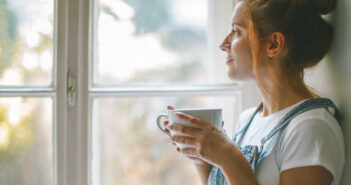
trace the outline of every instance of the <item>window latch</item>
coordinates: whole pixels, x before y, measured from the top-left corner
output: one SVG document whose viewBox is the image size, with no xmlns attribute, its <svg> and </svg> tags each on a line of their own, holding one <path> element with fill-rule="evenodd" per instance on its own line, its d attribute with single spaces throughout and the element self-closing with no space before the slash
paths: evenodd
<svg viewBox="0 0 351 185">
<path fill-rule="evenodd" d="M 68 84 L 67 89 L 68 103 L 70 106 L 74 106 L 76 105 L 77 93 L 77 83 L 76 76 L 70 72 L 70 70 L 69 69 L 68 76 Z"/>
</svg>

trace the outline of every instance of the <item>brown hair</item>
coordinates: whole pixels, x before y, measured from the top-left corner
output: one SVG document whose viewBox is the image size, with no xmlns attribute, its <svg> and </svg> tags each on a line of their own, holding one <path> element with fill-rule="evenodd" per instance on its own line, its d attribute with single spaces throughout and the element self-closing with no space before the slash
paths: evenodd
<svg viewBox="0 0 351 185">
<path fill-rule="evenodd" d="M 307 97 L 319 97 L 309 87 L 304 84 L 304 69 L 317 65 L 328 51 L 332 41 L 333 29 L 325 20 L 323 20 L 320 14 L 327 14 L 335 8 L 336 0 L 241 0 L 247 2 L 248 7 L 248 11 L 251 17 L 249 28 L 249 36 L 253 60 L 253 68 L 258 80 L 262 84 L 257 71 L 259 64 L 258 59 L 261 48 L 266 39 L 274 32 L 280 32 L 285 36 L 287 52 L 287 57 L 281 67 L 282 71 L 288 80 L 290 85 L 300 94 Z M 278 83 L 278 79 L 274 79 L 281 88 L 284 88 L 284 84 Z"/>
</svg>

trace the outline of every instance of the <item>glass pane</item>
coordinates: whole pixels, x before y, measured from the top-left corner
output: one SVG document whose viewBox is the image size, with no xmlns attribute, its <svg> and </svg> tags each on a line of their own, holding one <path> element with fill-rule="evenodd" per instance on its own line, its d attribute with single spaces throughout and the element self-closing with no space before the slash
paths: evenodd
<svg viewBox="0 0 351 185">
<path fill-rule="evenodd" d="M 164 133 L 160 131 L 156 125 L 156 118 L 158 114 L 165 113 L 167 105 L 172 105 L 178 108 L 202 107 L 213 108 L 224 108 L 223 118 L 225 121 L 225 129 L 231 134 L 238 115 L 238 103 L 236 97 L 166 97 L 162 98 L 99 98 L 94 100 L 93 107 L 93 126 L 92 130 L 93 140 L 93 185 L 134 185 L 138 184 L 149 185 L 200 185 L 200 180 L 195 168 L 190 160 L 176 152 L 175 147 L 167 142 L 167 137 Z"/>
<path fill-rule="evenodd" d="M 173 84 L 205 84 L 209 82 L 208 75 L 208 53 L 207 48 L 208 0 L 99 0 L 100 6 L 100 10 L 98 18 L 97 44 L 95 47 L 97 56 L 94 62 L 93 68 L 94 73 L 93 82 L 98 85 L 119 84 L 150 84 L 154 85 Z"/>
<path fill-rule="evenodd" d="M 0 0 L 0 81 L 0 85 L 5 86 L 23 86 L 28 85 L 43 86 L 47 86 L 52 83 L 53 59 L 53 26 L 54 19 L 53 15 L 54 9 L 54 0 Z"/>
<path fill-rule="evenodd" d="M 52 102 L 52 98 L 23 98 L 17 97 L 15 98 L 0 98 L 0 184 L 13 185 L 53 185 L 53 136 L 52 132 L 53 128 Z"/>
</svg>

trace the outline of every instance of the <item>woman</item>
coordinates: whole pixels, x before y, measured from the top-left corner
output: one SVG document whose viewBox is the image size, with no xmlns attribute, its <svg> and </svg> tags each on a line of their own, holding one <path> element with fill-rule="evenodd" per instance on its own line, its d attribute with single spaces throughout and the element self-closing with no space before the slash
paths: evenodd
<svg viewBox="0 0 351 185">
<path fill-rule="evenodd" d="M 178 114 L 179 118 L 198 126 L 198 129 L 176 124 L 169 125 L 165 121 L 166 129 L 181 132 L 187 136 L 173 136 L 168 139 L 172 143 L 186 144 L 191 147 L 181 150 L 177 147 L 177 151 L 193 160 L 204 184 L 218 185 L 222 184 L 239 185 L 324 185 L 339 185 L 345 160 L 343 136 L 336 117 L 337 109 L 329 99 L 321 99 L 304 84 L 303 77 L 303 69 L 317 65 L 328 51 L 332 38 L 332 27 L 322 19 L 320 15 L 328 13 L 335 7 L 335 1 L 321 0 L 242 0 L 237 3 L 233 12 L 232 21 L 232 30 L 224 40 L 220 47 L 227 55 L 228 77 L 233 80 L 254 80 L 259 88 L 262 100 L 259 106 L 247 109 L 240 115 L 233 141 L 205 121 L 183 114 Z"/>
</svg>

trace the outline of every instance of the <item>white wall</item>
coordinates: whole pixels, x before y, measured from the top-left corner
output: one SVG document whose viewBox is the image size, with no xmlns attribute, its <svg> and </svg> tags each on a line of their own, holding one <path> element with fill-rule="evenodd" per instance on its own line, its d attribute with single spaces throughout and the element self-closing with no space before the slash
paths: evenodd
<svg viewBox="0 0 351 185">
<path fill-rule="evenodd" d="M 351 172 L 351 166 L 350 162 L 351 156 L 351 125 L 350 127 L 351 119 L 351 53 L 351 0 L 339 0 L 335 11 L 330 15 L 327 18 L 334 27 L 335 31 L 333 44 L 329 55 L 314 69 L 306 71 L 305 82 L 317 90 L 321 96 L 331 98 L 339 108 L 344 118 L 341 124 L 345 140 L 347 161 L 344 170 L 343 179 L 341 185 L 350 185 L 351 183 Z"/>
</svg>

